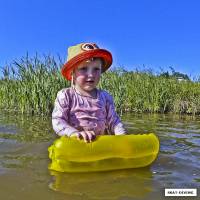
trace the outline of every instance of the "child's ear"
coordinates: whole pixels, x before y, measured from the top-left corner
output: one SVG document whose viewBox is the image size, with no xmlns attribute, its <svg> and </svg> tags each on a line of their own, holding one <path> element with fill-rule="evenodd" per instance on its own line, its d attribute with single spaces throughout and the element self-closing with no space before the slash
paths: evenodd
<svg viewBox="0 0 200 200">
<path fill-rule="evenodd" d="M 71 87 L 74 87 L 74 71 L 71 71 Z"/>
</svg>

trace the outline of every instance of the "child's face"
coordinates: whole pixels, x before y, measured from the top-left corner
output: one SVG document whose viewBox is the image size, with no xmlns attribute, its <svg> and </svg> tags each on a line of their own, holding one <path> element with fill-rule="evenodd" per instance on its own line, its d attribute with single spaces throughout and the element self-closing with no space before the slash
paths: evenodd
<svg viewBox="0 0 200 200">
<path fill-rule="evenodd" d="M 100 59 L 96 59 L 94 60 L 88 60 L 81 62 L 77 68 L 75 69 L 74 74 L 74 79 L 75 85 L 79 87 L 81 89 L 85 91 L 91 91 L 96 87 L 99 82 L 101 73 L 102 63 Z"/>
</svg>

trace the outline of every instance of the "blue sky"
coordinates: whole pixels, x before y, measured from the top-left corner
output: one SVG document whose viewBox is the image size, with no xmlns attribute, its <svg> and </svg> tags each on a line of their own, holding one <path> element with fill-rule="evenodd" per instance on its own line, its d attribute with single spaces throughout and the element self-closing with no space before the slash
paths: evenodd
<svg viewBox="0 0 200 200">
<path fill-rule="evenodd" d="M 112 52 L 114 60 L 113 66 L 123 66 L 129 70 L 146 67 L 153 69 L 156 73 L 161 68 L 165 70 L 169 70 L 169 66 L 182 73 L 186 73 L 193 77 L 200 75 L 200 28 L 199 24 L 200 16 L 200 1 L 196 0 L 185 1 L 183 0 L 86 0 L 57 0 L 53 1 L 49 0 L 31 0 L 27 1 L 23 0 L 0 0 L 0 66 L 4 66 L 7 63 L 12 63 L 13 59 L 18 59 L 26 55 L 26 52 L 33 56 L 36 52 L 43 54 L 61 55 L 61 57 L 66 58 L 67 48 L 72 45 L 83 42 L 96 42 L 100 47 L 108 49 Z"/>
</svg>

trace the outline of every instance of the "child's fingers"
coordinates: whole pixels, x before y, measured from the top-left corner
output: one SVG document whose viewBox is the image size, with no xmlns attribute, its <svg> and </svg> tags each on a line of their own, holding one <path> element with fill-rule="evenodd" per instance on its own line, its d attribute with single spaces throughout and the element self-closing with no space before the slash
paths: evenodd
<svg viewBox="0 0 200 200">
<path fill-rule="evenodd" d="M 88 142 L 89 140 L 87 135 L 85 131 L 81 131 L 80 133 L 79 131 L 80 137 L 78 138 L 83 139 L 84 139 L 85 142 Z"/>
<path fill-rule="evenodd" d="M 87 136 L 87 141 L 90 142 L 92 141 L 92 133 L 91 135 L 90 131 L 85 131 Z"/>
<path fill-rule="evenodd" d="M 82 136 L 80 132 L 77 132 L 77 139 L 80 139 L 78 140 L 82 139 Z"/>
<path fill-rule="evenodd" d="M 90 142 L 94 140 L 95 138 L 95 133 L 92 131 L 86 131 L 87 137 L 89 141 Z"/>
<path fill-rule="evenodd" d="M 90 131 L 92 135 L 92 140 L 95 140 L 96 136 L 96 135 L 94 131 Z"/>
<path fill-rule="evenodd" d="M 79 132 L 74 132 L 76 133 L 73 133 L 69 136 L 72 137 L 78 137 L 76 138 L 80 139 L 80 135 Z"/>
<path fill-rule="evenodd" d="M 96 135 L 94 131 L 90 131 L 93 136 L 97 136 Z"/>
<path fill-rule="evenodd" d="M 90 142 L 94 140 L 96 137 L 95 133 L 93 132 L 95 131 L 81 131 L 76 133 L 78 139 L 82 139 L 86 142 Z"/>
</svg>

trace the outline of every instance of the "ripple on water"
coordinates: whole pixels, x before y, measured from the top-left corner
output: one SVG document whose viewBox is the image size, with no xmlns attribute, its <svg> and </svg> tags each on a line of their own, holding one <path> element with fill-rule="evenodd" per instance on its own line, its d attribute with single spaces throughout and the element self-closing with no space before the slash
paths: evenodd
<svg viewBox="0 0 200 200">
<path fill-rule="evenodd" d="M 190 162 L 190 164 L 196 167 L 199 167 L 199 158 L 191 153 L 189 150 L 183 150 L 185 151 L 180 151 L 175 153 L 175 155 L 176 157 L 181 159 L 185 161 L 186 162 Z"/>
<path fill-rule="evenodd" d="M 191 137 L 191 135 L 186 133 L 182 134 L 184 133 L 177 133 L 171 132 L 173 133 L 169 133 L 170 136 L 176 138 L 186 139 Z"/>
<path fill-rule="evenodd" d="M 190 143 L 191 146 L 195 146 L 200 147 L 200 138 L 198 138 L 192 137 L 194 138 L 186 139 L 186 142 Z"/>
<path fill-rule="evenodd" d="M 189 150 L 190 151 L 192 155 L 196 156 L 199 161 L 200 159 L 200 148 L 198 147 L 194 147 Z"/>
<path fill-rule="evenodd" d="M 188 157 L 192 156 L 186 150 L 184 153 L 178 152 L 176 154 L 170 155 L 164 154 L 160 155 L 157 161 L 158 165 L 157 163 L 156 169 L 154 169 L 156 172 L 155 176 L 154 174 L 154 179 L 160 182 L 163 186 L 164 187 L 179 187 L 183 186 L 188 187 L 190 186 L 197 187 L 197 185 L 200 175 L 199 165 L 194 156 L 191 160 L 188 160 Z"/>
<path fill-rule="evenodd" d="M 160 149 L 160 153 L 169 154 L 174 154 L 176 151 L 176 147 L 174 145 L 176 144 L 176 140 L 174 139 L 162 139 L 161 142 Z"/>
<path fill-rule="evenodd" d="M 4 126 L 6 125 L 1 125 L 0 123 L 0 133 L 15 134 L 19 131 L 18 130 L 17 127 L 13 125 L 14 126 L 8 125 Z"/>
</svg>

